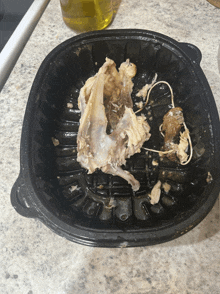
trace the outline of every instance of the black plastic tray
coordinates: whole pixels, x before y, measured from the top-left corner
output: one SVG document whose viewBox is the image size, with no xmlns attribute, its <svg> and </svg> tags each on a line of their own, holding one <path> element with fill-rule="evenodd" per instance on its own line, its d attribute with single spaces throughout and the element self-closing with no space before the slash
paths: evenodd
<svg viewBox="0 0 220 294">
<path fill-rule="evenodd" d="M 209 212 L 217 199 L 220 188 L 219 157 L 220 143 L 220 128 L 218 115 L 214 99 L 207 81 L 200 67 L 201 53 L 198 48 L 190 44 L 180 43 L 166 36 L 153 32 L 141 30 L 109 30 L 83 34 L 68 40 L 56 47 L 44 60 L 37 74 L 31 90 L 24 119 L 21 142 L 21 165 L 20 174 L 11 192 L 11 202 L 17 212 L 26 217 L 38 218 L 56 233 L 72 241 L 91 246 L 114 247 L 151 245 L 164 242 L 178 237 L 195 227 Z M 153 78 L 154 74 L 158 73 L 158 80 L 164 80 L 170 83 L 174 91 L 175 105 L 182 107 L 186 123 L 190 131 L 194 150 L 192 161 L 185 167 L 166 160 L 161 161 L 156 153 L 142 151 L 127 160 L 126 168 L 142 183 L 139 191 L 133 192 L 129 184 L 121 178 L 108 175 L 98 171 L 89 176 L 76 160 L 76 139 L 80 116 L 77 104 L 78 94 L 86 79 L 95 74 L 104 62 L 106 57 L 113 59 L 117 66 L 128 58 L 137 65 L 137 74 L 134 80 L 134 88 L 132 96 L 135 103 L 141 99 L 134 96 L 139 89 Z M 153 90 L 149 105 L 143 112 L 146 116 L 151 127 L 151 139 L 144 144 L 149 148 L 160 149 L 162 145 L 162 138 L 157 130 L 170 106 L 170 94 L 166 86 L 159 86 Z M 172 186 L 168 194 L 163 191 L 159 203 L 152 206 L 147 195 L 159 178 L 167 182 Z M 108 209 L 109 201 L 113 196 L 115 200 L 115 207 Z M 54 146 L 52 138 L 59 140 L 59 146 Z M 73 103 L 73 109 L 67 108 L 67 103 Z M 207 181 L 208 173 L 212 175 L 212 181 Z M 160 162 L 158 166 L 152 163 L 156 160 Z"/>
</svg>

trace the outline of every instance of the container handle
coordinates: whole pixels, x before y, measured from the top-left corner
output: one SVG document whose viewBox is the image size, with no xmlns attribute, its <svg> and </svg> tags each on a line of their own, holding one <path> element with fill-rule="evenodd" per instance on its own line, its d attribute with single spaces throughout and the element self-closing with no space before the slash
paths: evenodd
<svg viewBox="0 0 220 294">
<path fill-rule="evenodd" d="M 200 50 L 199 49 L 199 48 L 192 44 L 188 43 L 180 43 L 180 46 L 184 52 L 188 55 L 191 60 L 199 64 L 200 64 L 200 63 L 202 59 L 202 55 Z"/>
<path fill-rule="evenodd" d="M 28 195 L 27 190 L 23 181 L 21 177 L 22 176 L 19 176 L 12 188 L 11 193 L 11 203 L 15 210 L 22 216 L 30 218 L 37 218 L 38 216 L 38 212 L 37 214 L 36 210 L 31 207 L 30 206 L 27 201 Z"/>
</svg>

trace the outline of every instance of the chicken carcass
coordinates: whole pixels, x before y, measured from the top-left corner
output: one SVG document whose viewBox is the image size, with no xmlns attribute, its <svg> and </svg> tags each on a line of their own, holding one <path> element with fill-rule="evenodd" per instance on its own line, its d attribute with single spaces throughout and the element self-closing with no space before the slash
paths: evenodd
<svg viewBox="0 0 220 294">
<path fill-rule="evenodd" d="M 139 189 L 140 185 L 133 175 L 120 167 L 126 163 L 126 159 L 139 152 L 144 142 L 150 138 L 150 128 L 144 116 L 136 116 L 132 109 L 133 105 L 131 94 L 133 87 L 133 83 L 131 79 L 136 75 L 136 66 L 128 60 L 121 64 L 118 72 L 116 66 L 113 60 L 106 58 L 106 61 L 95 76 L 88 79 L 80 91 L 78 102 L 81 113 L 80 124 L 77 139 L 77 159 L 81 166 L 88 170 L 88 173 L 93 173 L 96 169 L 100 169 L 106 173 L 119 176 L 125 179 L 131 185 L 133 190 L 136 191 Z"/>
</svg>

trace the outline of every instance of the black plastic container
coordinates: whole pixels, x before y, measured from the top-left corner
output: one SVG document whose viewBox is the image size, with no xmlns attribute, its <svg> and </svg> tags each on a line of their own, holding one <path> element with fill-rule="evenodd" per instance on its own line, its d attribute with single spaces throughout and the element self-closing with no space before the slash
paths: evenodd
<svg viewBox="0 0 220 294">
<path fill-rule="evenodd" d="M 11 202 L 17 212 L 26 217 L 38 218 L 56 233 L 72 241 L 91 246 L 111 247 L 152 245 L 174 239 L 194 228 L 209 212 L 217 199 L 220 188 L 220 162 L 219 158 L 220 143 L 220 128 L 218 115 L 214 99 L 207 81 L 200 67 L 201 55 L 200 50 L 191 44 L 179 43 L 166 36 L 154 32 L 139 30 L 110 30 L 83 34 L 68 40 L 56 47 L 44 60 L 37 74 L 31 90 L 24 119 L 21 142 L 21 167 L 20 174 L 12 189 Z M 141 100 L 135 95 L 140 88 L 152 79 L 156 72 L 159 80 L 164 80 L 170 83 L 174 91 L 175 105 L 182 107 L 186 123 L 190 131 L 194 150 L 191 162 L 184 167 L 166 160 L 160 160 L 157 153 L 143 151 L 127 160 L 126 168 L 141 182 L 141 189 L 134 193 L 129 184 L 121 178 L 105 174 L 99 171 L 89 176 L 76 160 L 76 139 L 80 116 L 77 104 L 78 94 L 86 79 L 95 74 L 107 56 L 116 62 L 117 67 L 128 58 L 137 65 L 137 74 L 134 79 L 134 89 L 132 95 L 134 103 Z M 149 148 L 160 149 L 162 145 L 162 139 L 158 130 L 164 115 L 170 108 L 170 94 L 166 86 L 161 85 L 153 89 L 149 104 L 143 112 L 146 116 L 151 127 L 151 139 L 144 145 Z M 163 191 L 159 203 L 152 206 L 147 195 L 159 178 L 171 185 L 170 192 Z"/>
</svg>

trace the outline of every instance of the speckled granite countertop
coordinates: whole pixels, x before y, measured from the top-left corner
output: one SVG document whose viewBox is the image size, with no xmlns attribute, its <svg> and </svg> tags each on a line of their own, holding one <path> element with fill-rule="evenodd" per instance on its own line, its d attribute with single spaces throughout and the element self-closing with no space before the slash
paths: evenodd
<svg viewBox="0 0 220 294">
<path fill-rule="evenodd" d="M 1 126 L 0 163 L 1 168 L 0 181 L 0 208 L 1 212 L 0 225 L 0 294 L 69 294 L 73 293 L 82 294 L 98 293 L 137 294 L 220 294 L 220 206 L 218 201 L 207 217 L 193 230 L 180 238 L 165 244 L 142 248 L 103 249 L 86 247 L 72 243 L 56 235 L 38 221 L 34 219 L 27 219 L 17 214 L 10 204 L 10 190 L 18 175 L 19 169 L 19 148 L 22 122 L 29 93 L 34 78 L 41 63 L 48 53 L 60 43 L 75 34 L 63 24 L 58 0 L 52 0 L 27 44 L 3 90 L 0 95 L 0 122 Z M 220 77 L 218 65 L 218 53 L 220 42 L 220 10 L 211 5 L 205 0 L 192 1 L 188 0 L 179 1 L 173 0 L 146 1 L 142 0 L 115 0 L 118 10 L 115 18 L 109 29 L 120 28 L 135 28 L 151 30 L 167 35 L 179 41 L 192 43 L 199 47 L 203 56 L 201 64 L 212 89 L 219 111 L 220 109 Z"/>
</svg>

